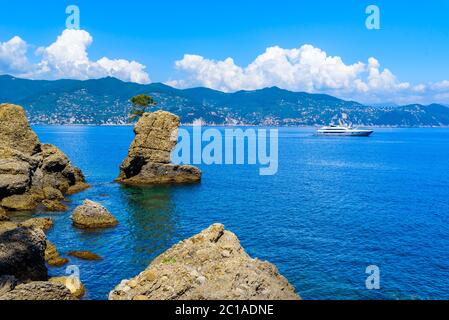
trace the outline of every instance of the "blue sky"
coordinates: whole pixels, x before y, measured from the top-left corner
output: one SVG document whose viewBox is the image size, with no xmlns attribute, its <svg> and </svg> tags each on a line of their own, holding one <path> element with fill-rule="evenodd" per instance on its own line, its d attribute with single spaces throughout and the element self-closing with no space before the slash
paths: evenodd
<svg viewBox="0 0 449 320">
<path fill-rule="evenodd" d="M 343 97 L 370 100 L 406 102 L 407 97 L 411 96 L 420 103 L 434 100 L 449 101 L 445 80 L 449 80 L 449 1 L 427 1 L 419 4 L 411 1 L 365 1 L 361 0 L 333 1 L 233 1 L 173 1 L 166 3 L 159 1 L 63 1 L 15 2 L 2 0 L 0 15 L 0 46 L 3 42 L 3 58 L 0 50 L 0 73 L 11 73 L 32 78 L 93 77 L 110 67 L 115 59 L 134 61 L 146 67 L 145 71 L 152 82 L 164 82 L 181 87 L 203 85 L 226 91 L 255 88 L 271 84 L 299 91 L 324 92 Z M 81 29 L 86 31 L 92 39 L 85 41 L 89 60 L 95 62 L 104 57 L 111 59 L 90 68 L 102 69 L 96 73 L 65 74 L 57 67 L 58 74 L 54 71 L 51 58 L 47 58 L 48 70 L 30 73 L 14 70 L 5 55 L 10 54 L 5 43 L 16 36 L 26 42 L 28 63 L 38 64 L 51 50 L 34 53 L 39 47 L 48 48 L 65 29 L 65 8 L 70 4 L 78 5 L 81 15 Z M 314 50 L 308 47 L 301 50 L 300 56 L 325 52 L 326 56 L 339 56 L 351 75 L 344 75 L 336 85 L 325 79 L 305 79 L 293 74 L 291 79 L 280 79 L 278 74 L 273 75 L 272 65 L 257 65 L 256 71 L 244 70 L 270 47 L 277 46 L 283 50 L 299 49 L 306 44 L 311 45 Z M 394 90 L 379 87 L 348 85 L 358 79 L 368 83 L 368 65 L 373 66 L 381 74 L 386 67 L 395 78 Z M 372 3 L 380 8 L 381 30 L 368 30 L 365 25 L 365 8 Z M 125 80 L 139 79 L 138 82 L 147 82 L 145 76 L 130 77 L 126 72 L 141 72 L 123 64 L 117 75 Z M 285 51 L 269 57 L 276 66 L 275 59 L 296 59 L 296 52 Z M 323 75 L 339 78 L 340 75 L 328 70 Z M 287 69 L 279 72 L 305 72 L 301 69 Z M 356 65 L 363 62 L 367 70 L 361 71 Z M 367 62 L 373 56 L 378 62 Z M 186 59 L 185 54 L 196 55 Z M 234 60 L 226 62 L 228 56 Z"/>
</svg>

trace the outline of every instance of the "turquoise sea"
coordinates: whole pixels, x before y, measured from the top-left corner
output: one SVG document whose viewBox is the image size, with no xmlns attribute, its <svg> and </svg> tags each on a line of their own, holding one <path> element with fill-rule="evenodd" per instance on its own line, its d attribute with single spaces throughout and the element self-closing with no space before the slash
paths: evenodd
<svg viewBox="0 0 449 320">
<path fill-rule="evenodd" d="M 329 138 L 313 136 L 313 128 L 279 128 L 279 172 L 273 176 L 260 176 L 257 165 L 222 165 L 200 166 L 204 173 L 202 183 L 195 185 L 137 188 L 125 187 L 112 182 L 133 138 L 132 127 L 58 126 L 34 126 L 40 140 L 60 147 L 85 174 L 93 188 L 70 197 L 70 212 L 50 215 L 55 219 L 55 226 L 48 236 L 56 245 L 62 255 L 72 250 L 90 250 L 104 257 L 99 263 L 71 259 L 71 264 L 79 266 L 81 279 L 87 288 L 87 299 L 106 299 L 109 291 L 122 280 L 137 275 L 159 254 L 178 242 L 199 232 L 213 223 L 220 222 L 236 234 L 249 255 L 273 262 L 304 299 L 449 299 L 449 138 L 449 129 L 378 129 L 371 138 Z M 87 198 L 102 203 L 119 219 L 119 226 L 108 230 L 89 232 L 72 228 L 70 218 L 71 210 Z M 380 268 L 381 290 L 367 290 L 365 286 L 365 268 L 375 264 Z M 50 269 L 51 275 L 62 275 L 67 271 L 65 267 Z"/>
</svg>

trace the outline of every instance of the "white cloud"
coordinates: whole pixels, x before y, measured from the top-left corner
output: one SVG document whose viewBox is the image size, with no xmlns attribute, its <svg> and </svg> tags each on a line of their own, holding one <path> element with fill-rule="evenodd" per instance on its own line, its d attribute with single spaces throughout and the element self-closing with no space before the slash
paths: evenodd
<svg viewBox="0 0 449 320">
<path fill-rule="evenodd" d="M 25 71 L 29 67 L 29 63 L 28 59 L 26 55 L 28 47 L 25 41 L 16 36 L 6 42 L 0 42 L 0 70 L 5 70 L 2 72 L 12 72 L 12 73 Z"/>
<path fill-rule="evenodd" d="M 145 71 L 145 66 L 135 61 L 130 61 L 122 59 L 111 59 L 104 57 L 96 61 L 90 61 L 88 54 L 88 48 L 92 44 L 93 40 L 92 36 L 86 31 L 82 30 L 70 30 L 66 29 L 57 38 L 55 42 L 46 47 L 41 47 L 35 52 L 40 58 L 40 62 L 33 64 L 29 63 L 27 57 L 27 43 L 18 37 L 15 37 L 7 42 L 0 44 L 0 72 L 36 79 L 59 79 L 63 78 L 72 79 L 83 79 L 99 78 L 109 76 L 115 77 L 122 80 L 140 83 L 150 83 L 149 75 Z"/>
<path fill-rule="evenodd" d="M 208 59 L 198 55 L 185 54 L 183 59 L 175 62 L 176 68 L 185 74 L 185 78 L 180 80 L 173 80 L 166 83 L 178 87 L 205 86 L 211 88 L 228 92 L 240 90 L 253 90 L 271 86 L 275 86 L 294 91 L 304 91 L 312 93 L 328 93 L 346 99 L 351 99 L 366 102 L 399 101 L 403 103 L 413 102 L 410 98 L 416 98 L 416 94 L 420 93 L 418 102 L 430 101 L 437 97 L 433 91 L 449 87 L 449 81 L 431 85 L 420 84 L 413 86 L 407 82 L 400 82 L 389 69 L 382 69 L 377 59 L 370 57 L 366 63 L 360 62 L 352 64 L 345 64 L 341 57 L 329 55 L 321 49 L 306 44 L 298 48 L 284 49 L 277 46 L 268 48 L 251 63 L 245 67 L 237 65 L 231 57 L 221 61 Z M 413 92 L 413 96 L 409 93 Z"/>
</svg>

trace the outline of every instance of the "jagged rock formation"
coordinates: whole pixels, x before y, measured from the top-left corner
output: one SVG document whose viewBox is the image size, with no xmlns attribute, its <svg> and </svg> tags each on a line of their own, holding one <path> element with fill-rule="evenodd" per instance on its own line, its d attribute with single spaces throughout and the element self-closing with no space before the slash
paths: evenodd
<svg viewBox="0 0 449 320">
<path fill-rule="evenodd" d="M 73 212 L 71 218 L 74 226 L 80 228 L 85 229 L 104 228 L 116 226 L 118 222 L 112 214 L 108 210 L 98 203 L 94 202 L 90 200 L 85 200 L 82 205 L 77 207 Z"/>
<path fill-rule="evenodd" d="M 123 162 L 120 168 L 120 173 L 117 181 L 125 184 L 134 185 L 144 185 L 172 183 L 189 183 L 201 181 L 201 172 L 198 168 L 188 165 L 177 165 L 171 164 L 171 152 L 176 145 L 178 129 L 180 122 L 179 117 L 168 112 L 162 111 L 158 111 L 153 113 L 145 113 L 138 122 L 134 128 L 135 138 L 129 150 L 128 156 Z"/>
<path fill-rule="evenodd" d="M 294 300 L 300 298 L 289 283 L 278 271 L 273 264 L 250 258 L 241 246 L 237 237 L 232 233 L 225 230 L 223 225 L 217 224 L 210 227 L 199 234 L 176 245 L 155 259 L 146 270 L 133 279 L 123 281 L 108 295 L 111 300 L 230 300 Z"/>
<path fill-rule="evenodd" d="M 40 203 L 50 210 L 60 210 L 65 208 L 60 202 L 64 194 L 71 194 L 88 187 L 81 171 L 77 168 L 72 166 L 66 155 L 55 146 L 41 143 L 29 125 L 23 107 L 9 104 L 0 104 L 0 206 L 7 210 L 35 210 Z"/>
<path fill-rule="evenodd" d="M 46 238 L 43 231 L 37 228 L 19 227 L 0 230 L 0 275 L 6 275 L 13 276 L 21 281 L 32 281 L 47 280 L 47 269 L 45 261 Z"/>
<path fill-rule="evenodd" d="M 0 300 L 41 300 L 45 301 L 54 300 L 75 300 L 75 297 L 71 293 L 69 289 L 64 285 L 60 283 L 54 283 L 46 281 L 37 281 L 18 285 L 13 289 L 1 295 L 0 296 Z"/>
</svg>

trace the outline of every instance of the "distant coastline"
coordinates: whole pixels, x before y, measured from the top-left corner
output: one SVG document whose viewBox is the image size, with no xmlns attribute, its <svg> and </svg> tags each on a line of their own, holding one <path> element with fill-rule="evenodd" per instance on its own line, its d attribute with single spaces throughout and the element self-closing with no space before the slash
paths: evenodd
<svg viewBox="0 0 449 320">
<path fill-rule="evenodd" d="M 323 126 L 323 124 L 307 125 L 271 125 L 273 126 L 265 125 L 243 124 L 233 125 L 235 124 L 203 124 L 202 127 L 213 127 L 234 128 L 243 127 L 266 128 L 318 128 Z M 30 126 L 53 127 L 118 127 L 133 127 L 135 124 L 55 124 L 35 123 L 31 123 Z M 438 129 L 445 129 L 449 128 L 449 125 L 433 126 L 405 126 L 393 125 L 389 126 L 383 125 L 385 126 L 376 125 L 378 126 L 366 125 L 356 125 L 357 127 L 361 127 L 377 129 L 423 129 L 427 128 L 429 129 L 433 128 Z M 185 124 L 181 123 L 180 127 L 192 127 L 197 126 L 191 123 L 189 124 Z"/>
<path fill-rule="evenodd" d="M 442 104 L 432 104 L 428 105 L 414 104 L 399 106 L 372 106 L 352 101 L 343 100 L 329 95 L 290 91 L 274 87 L 257 90 L 228 93 L 205 88 L 178 89 L 159 83 L 143 85 L 121 81 L 115 78 L 106 78 L 83 81 L 75 80 L 42 81 L 21 79 L 8 76 L 0 76 L 0 103 L 7 102 L 23 106 L 31 124 L 48 124 L 63 125 L 67 124 L 88 125 L 127 125 L 128 116 L 132 108 L 129 98 L 143 93 L 152 96 L 157 103 L 157 108 L 178 115 L 186 127 L 194 123 L 203 123 L 209 126 L 260 126 L 297 127 L 326 125 L 342 118 L 356 126 L 375 127 L 449 127 L 449 107 Z"/>
</svg>

